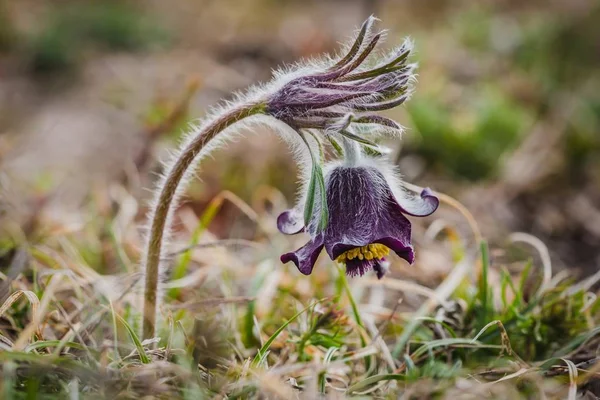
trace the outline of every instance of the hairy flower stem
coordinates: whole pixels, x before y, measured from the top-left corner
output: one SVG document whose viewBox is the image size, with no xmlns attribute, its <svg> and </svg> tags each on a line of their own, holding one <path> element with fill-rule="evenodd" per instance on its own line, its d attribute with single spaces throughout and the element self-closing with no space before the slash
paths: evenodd
<svg viewBox="0 0 600 400">
<path fill-rule="evenodd" d="M 145 274 L 143 339 L 149 339 L 155 336 L 159 271 L 164 236 L 167 223 L 179 186 L 188 169 L 205 146 L 222 131 L 244 118 L 264 112 L 265 108 L 262 103 L 247 104 L 234 108 L 220 116 L 205 127 L 195 136 L 179 154 L 160 188 L 160 193 L 151 216 L 151 225 L 144 256 Z"/>
</svg>

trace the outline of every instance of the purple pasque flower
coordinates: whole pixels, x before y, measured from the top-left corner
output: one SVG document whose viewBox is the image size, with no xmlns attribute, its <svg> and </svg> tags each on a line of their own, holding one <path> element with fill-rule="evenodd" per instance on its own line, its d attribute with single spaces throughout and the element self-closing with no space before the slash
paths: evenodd
<svg viewBox="0 0 600 400">
<path fill-rule="evenodd" d="M 325 176 L 326 197 L 328 210 L 328 224 L 324 230 L 315 229 L 317 222 L 311 220 L 307 229 L 304 225 L 301 212 L 297 208 L 282 213 L 277 220 L 278 228 L 282 233 L 291 234 L 307 231 L 311 236 L 307 244 L 295 251 L 281 255 L 282 263 L 294 262 L 302 274 L 310 274 L 323 247 L 331 259 L 345 264 L 348 276 L 364 275 L 368 270 L 374 270 L 379 278 L 383 277 L 387 267 L 386 257 L 392 251 L 411 264 L 414 260 L 414 252 L 411 243 L 411 223 L 404 215 L 425 216 L 432 214 L 439 205 L 439 199 L 428 189 L 424 189 L 419 197 L 410 197 L 405 194 L 391 167 L 381 160 L 368 158 L 355 162 L 338 162 L 326 169 Z"/>
<path fill-rule="evenodd" d="M 384 37 L 384 32 L 373 33 L 372 29 L 375 18 L 370 16 L 363 24 L 354 41 L 343 57 L 336 61 L 331 59 L 311 61 L 290 70 L 277 73 L 280 83 L 278 89 L 271 92 L 266 101 L 266 113 L 286 123 L 296 130 L 313 128 L 327 131 L 333 130 L 346 135 L 349 124 L 375 124 L 392 131 L 402 129 L 395 121 L 373 113 L 393 108 L 403 103 L 410 96 L 413 77 L 414 65 L 406 63 L 412 47 L 411 42 L 407 40 L 399 47 L 384 54 L 373 55 L 374 50 Z"/>
</svg>

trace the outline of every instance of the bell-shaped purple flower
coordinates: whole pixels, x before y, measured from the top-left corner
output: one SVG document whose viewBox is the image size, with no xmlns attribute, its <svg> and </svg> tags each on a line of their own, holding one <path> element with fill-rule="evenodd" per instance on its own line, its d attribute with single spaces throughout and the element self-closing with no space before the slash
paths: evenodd
<svg viewBox="0 0 600 400">
<path fill-rule="evenodd" d="M 391 250 L 411 264 L 414 259 L 414 252 L 411 243 L 411 223 L 404 215 L 419 216 L 427 216 L 434 212 L 439 205 L 439 199 L 428 189 L 423 190 L 420 197 L 409 198 L 397 186 L 398 182 L 375 163 L 352 165 L 342 163 L 330 169 L 325 175 L 326 195 L 329 214 L 326 230 L 310 232 L 312 237 L 306 245 L 295 251 L 280 256 L 283 263 L 294 262 L 302 274 L 307 275 L 311 273 L 321 250 L 325 249 L 330 258 L 346 265 L 346 273 L 351 276 L 362 275 L 370 270 L 374 270 L 380 279 L 386 271 L 386 257 Z M 297 209 L 284 212 L 280 215 L 277 222 L 280 231 L 287 234 L 294 234 L 305 230 L 301 214 Z"/>
</svg>

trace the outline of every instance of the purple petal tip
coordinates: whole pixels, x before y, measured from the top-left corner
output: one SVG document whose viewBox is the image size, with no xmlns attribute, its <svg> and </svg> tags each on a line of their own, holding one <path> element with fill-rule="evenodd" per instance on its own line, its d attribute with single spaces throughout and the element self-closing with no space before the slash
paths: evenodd
<svg viewBox="0 0 600 400">
<path fill-rule="evenodd" d="M 304 229 L 304 223 L 300 215 L 293 210 L 289 210 L 280 214 L 277 219 L 277 227 L 279 231 L 285 234 L 289 235 L 293 235 L 302 232 Z"/>
</svg>

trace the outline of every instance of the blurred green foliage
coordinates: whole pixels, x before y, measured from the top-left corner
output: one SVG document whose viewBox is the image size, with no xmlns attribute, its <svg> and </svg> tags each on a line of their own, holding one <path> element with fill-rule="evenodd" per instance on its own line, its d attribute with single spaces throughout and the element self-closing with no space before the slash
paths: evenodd
<svg viewBox="0 0 600 400">
<path fill-rule="evenodd" d="M 440 173 L 472 181 L 493 178 L 503 160 L 503 156 L 520 145 L 522 140 L 527 137 L 534 122 L 551 120 L 562 110 L 556 106 L 565 98 L 575 104 L 573 113 L 565 116 L 568 122 L 559 144 L 567 165 L 566 172 L 580 172 L 596 159 L 600 158 L 600 81 L 597 67 L 600 61 L 598 49 L 600 34 L 600 7 L 592 7 L 589 13 L 568 12 L 563 15 L 507 9 L 501 12 L 493 6 L 476 5 L 454 15 L 448 23 L 458 42 L 457 47 L 465 64 L 453 64 L 442 85 L 429 92 L 427 88 L 420 88 L 407 107 L 415 129 L 421 139 L 408 145 L 408 151 L 419 154 Z M 461 88 L 460 96 L 448 97 L 457 87 Z"/>
<path fill-rule="evenodd" d="M 600 35 L 600 7 L 596 7 L 590 11 L 578 17 L 566 18 L 560 15 L 544 16 L 544 18 L 532 18 L 531 22 L 523 27 L 522 39 L 514 54 L 515 65 L 524 69 L 547 91 L 563 90 L 579 83 L 583 83 L 593 76 L 597 76 L 597 67 L 600 60 L 600 53 L 597 46 Z"/>
<path fill-rule="evenodd" d="M 407 107 L 416 130 L 420 133 L 422 140 L 418 145 L 418 151 L 431 165 L 451 174 L 471 180 L 476 180 L 492 176 L 496 171 L 500 157 L 517 144 L 521 133 L 530 124 L 532 119 L 528 112 L 509 100 L 505 94 L 493 88 L 479 92 L 469 103 L 466 110 L 453 111 L 437 97 L 415 98 Z"/>
<path fill-rule="evenodd" d="M 58 6 L 51 12 L 40 32 L 27 39 L 27 45 L 30 56 L 30 67 L 33 72 L 39 73 L 60 71 L 75 66 L 80 56 L 91 50 L 126 51 L 134 51 L 146 49 L 153 45 L 164 43 L 168 38 L 167 32 L 148 16 L 138 10 L 126 2 L 86 2 L 82 3 Z"/>
<path fill-rule="evenodd" d="M 515 65 L 528 73 L 538 86 L 541 94 L 539 103 L 540 113 L 545 117 L 548 111 L 549 103 L 554 99 L 566 98 L 575 103 L 574 112 L 570 116 L 562 144 L 566 162 L 566 172 L 571 177 L 580 174 L 592 163 L 597 163 L 600 158 L 600 77 L 598 70 L 600 55 L 598 49 L 600 34 L 600 7 L 595 7 L 591 11 L 573 19 L 565 19 L 560 16 L 535 21 L 524 31 L 522 43 L 516 50 L 514 56 Z"/>
<path fill-rule="evenodd" d="M 6 7 L 4 3 L 0 1 L 0 53 L 2 53 L 10 50 L 15 40 L 15 31 L 12 23 L 5 9 Z"/>
<path fill-rule="evenodd" d="M 574 182 L 586 171 L 591 171 L 593 167 L 600 168 L 600 96 L 581 105 L 581 106 L 574 115 L 567 129 L 565 145 L 565 154 L 568 160 L 567 168 L 568 178 Z"/>
</svg>

